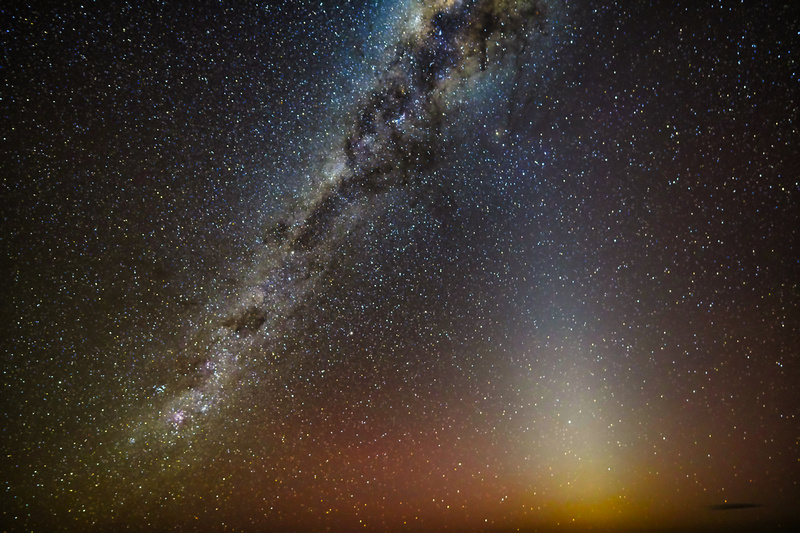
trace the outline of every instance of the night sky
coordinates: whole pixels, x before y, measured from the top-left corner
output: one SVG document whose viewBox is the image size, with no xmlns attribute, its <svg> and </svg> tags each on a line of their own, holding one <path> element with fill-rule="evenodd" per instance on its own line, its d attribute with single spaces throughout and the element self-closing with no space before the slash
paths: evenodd
<svg viewBox="0 0 800 533">
<path fill-rule="evenodd" d="M 789 2 L 599 2 L 575 0 L 304 0 L 281 3 L 222 2 L 16 3 L 2 8 L 2 230 L 3 272 L 0 526 L 3 530 L 378 531 L 790 530 L 800 524 L 800 57 L 800 18 Z"/>
</svg>

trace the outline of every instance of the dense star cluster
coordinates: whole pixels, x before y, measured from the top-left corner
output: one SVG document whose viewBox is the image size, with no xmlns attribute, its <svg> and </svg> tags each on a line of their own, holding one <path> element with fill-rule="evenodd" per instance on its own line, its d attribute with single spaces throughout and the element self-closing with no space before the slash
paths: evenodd
<svg viewBox="0 0 800 533">
<path fill-rule="evenodd" d="M 371 531 L 437 530 L 711 530 L 791 528 L 800 524 L 800 391 L 800 191 L 797 114 L 799 29 L 790 4 L 750 6 L 732 2 L 652 2 L 621 5 L 591 0 L 305 0 L 301 1 L 12 6 L 4 17 L 3 234 L 7 287 L 3 312 L 2 530 Z"/>
</svg>

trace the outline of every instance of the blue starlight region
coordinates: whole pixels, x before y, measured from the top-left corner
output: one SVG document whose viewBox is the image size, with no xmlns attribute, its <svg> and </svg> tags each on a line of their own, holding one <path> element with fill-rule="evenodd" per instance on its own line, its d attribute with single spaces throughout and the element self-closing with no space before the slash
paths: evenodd
<svg viewBox="0 0 800 533">
<path fill-rule="evenodd" d="M 3 249 L 6 256 L 2 420 L 2 527 L 10 531 L 517 531 L 711 531 L 791 529 L 800 525 L 800 313 L 800 132 L 797 125 L 799 27 L 789 3 L 533 0 L 398 0 L 223 2 L 20 3 L 3 9 Z"/>
</svg>

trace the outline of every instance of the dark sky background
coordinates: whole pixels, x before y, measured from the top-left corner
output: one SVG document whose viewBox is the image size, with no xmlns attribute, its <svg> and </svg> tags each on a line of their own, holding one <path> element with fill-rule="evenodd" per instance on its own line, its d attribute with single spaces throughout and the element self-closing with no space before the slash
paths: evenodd
<svg viewBox="0 0 800 533">
<path fill-rule="evenodd" d="M 507 2 L 539 9 L 528 26 L 496 28 L 483 70 L 468 58 L 437 73 L 430 93 L 408 84 L 419 106 L 377 126 L 414 137 L 395 152 L 427 160 L 405 183 L 351 199 L 330 183 L 356 167 L 345 157 L 347 138 L 368 142 L 366 114 L 377 95 L 389 95 L 401 43 L 447 42 L 449 27 L 431 16 L 446 3 L 378 0 L 353 2 L 163 2 L 68 5 L 17 3 L 2 8 L 2 249 L 4 254 L 2 436 L 0 517 L 6 530 L 224 530 L 469 530 L 772 529 L 800 524 L 800 311 L 800 134 L 798 123 L 800 20 L 790 3 L 690 2 Z M 344 205 L 310 251 L 276 241 L 282 223 L 302 229 L 327 194 Z M 321 271 L 303 277 L 288 267 L 311 256 Z M 246 307 L 263 293 L 278 303 Z M 278 309 L 264 317 L 244 309 Z M 411 163 L 389 159 L 391 169 Z"/>
</svg>

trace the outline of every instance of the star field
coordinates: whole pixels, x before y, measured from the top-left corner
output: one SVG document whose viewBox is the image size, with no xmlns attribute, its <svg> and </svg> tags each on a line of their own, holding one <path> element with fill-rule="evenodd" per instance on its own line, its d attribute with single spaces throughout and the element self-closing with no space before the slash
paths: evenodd
<svg viewBox="0 0 800 533">
<path fill-rule="evenodd" d="M 2 523 L 4 530 L 370 531 L 441 530 L 769 530 L 797 526 L 800 470 L 798 366 L 800 264 L 797 96 L 798 19 L 790 5 L 748 6 L 733 2 L 659 2 L 631 5 L 559 0 L 373 1 L 46 6 L 32 3 L 7 8 L 4 20 L 3 233 L 7 295 L 3 304 Z"/>
</svg>

